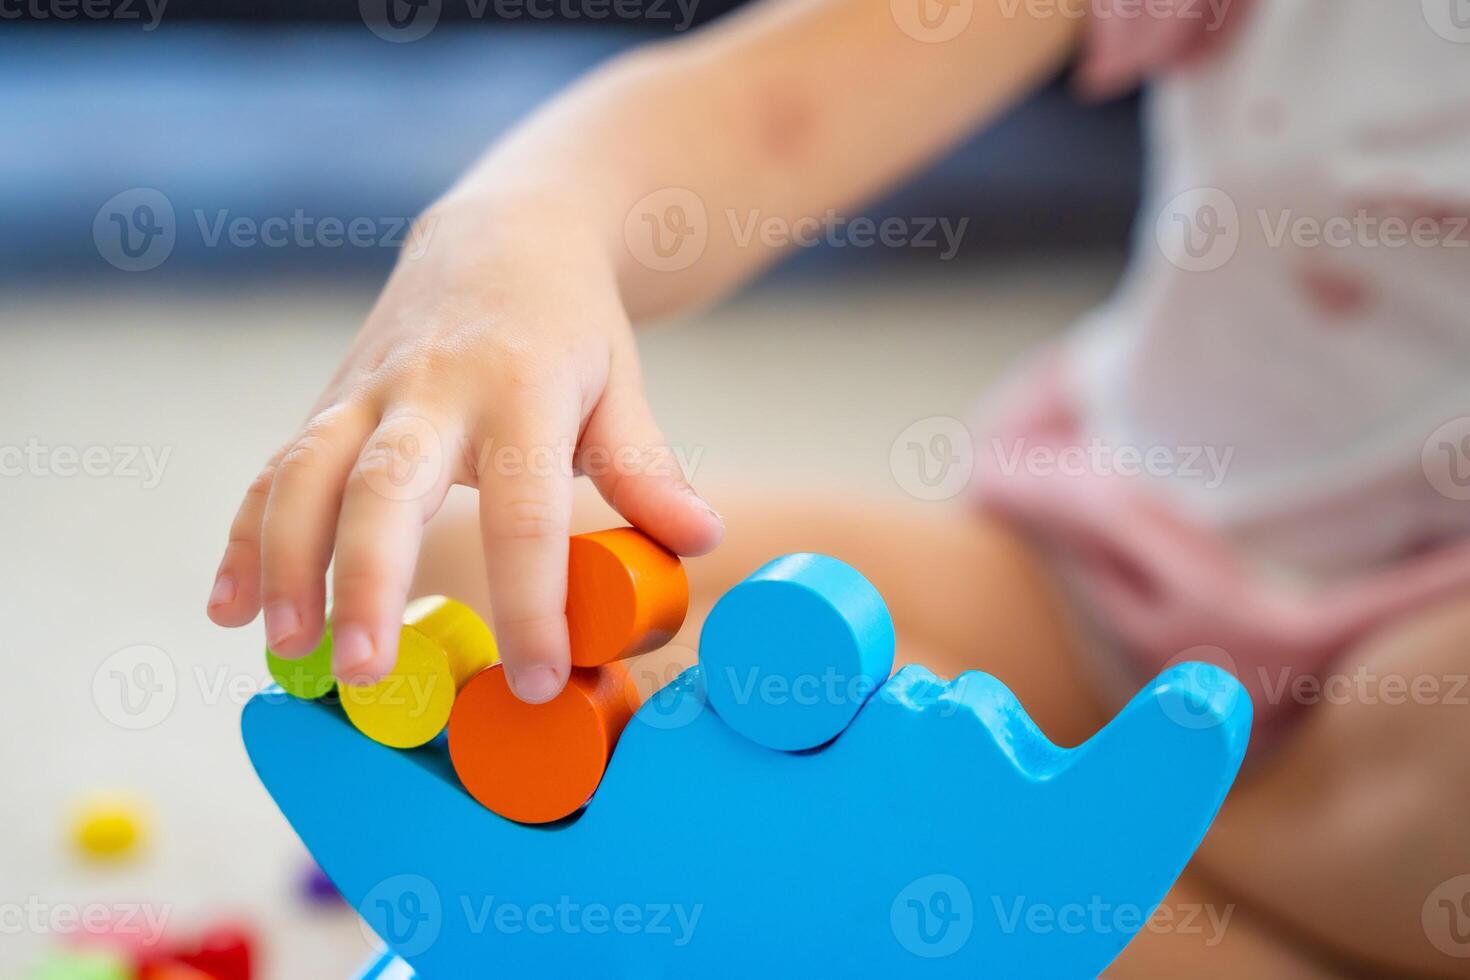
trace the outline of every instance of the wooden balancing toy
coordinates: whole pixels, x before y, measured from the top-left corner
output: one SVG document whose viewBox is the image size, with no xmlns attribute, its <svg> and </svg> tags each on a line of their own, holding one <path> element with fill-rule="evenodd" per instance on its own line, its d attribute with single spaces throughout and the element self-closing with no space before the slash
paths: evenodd
<svg viewBox="0 0 1470 980">
<path fill-rule="evenodd" d="M 1180 664 L 1152 681 L 1100 732 L 1076 749 L 1051 744 L 1001 682 L 977 671 L 946 681 L 915 665 L 893 674 L 895 630 L 881 595 L 859 572 L 835 558 L 805 553 L 776 558 L 725 593 L 702 624 L 698 662 L 644 701 L 624 662 L 667 643 L 683 625 L 690 598 L 680 559 L 631 527 L 575 536 L 569 543 L 567 618 L 574 666 L 564 692 L 543 705 L 527 705 L 510 694 L 491 630 L 468 606 L 442 595 L 415 600 L 405 613 L 398 664 L 379 684 L 340 688 L 330 680 L 330 635 L 305 659 L 267 658 L 281 689 L 257 694 L 243 712 L 244 743 L 261 780 L 324 872 L 385 946 L 360 980 L 448 980 L 480 976 L 717 977 L 1098 976 L 1149 918 L 1202 840 L 1237 773 L 1250 731 L 1251 700 L 1233 676 L 1208 664 Z M 330 764 L 301 765 L 302 746 Z"/>
</svg>

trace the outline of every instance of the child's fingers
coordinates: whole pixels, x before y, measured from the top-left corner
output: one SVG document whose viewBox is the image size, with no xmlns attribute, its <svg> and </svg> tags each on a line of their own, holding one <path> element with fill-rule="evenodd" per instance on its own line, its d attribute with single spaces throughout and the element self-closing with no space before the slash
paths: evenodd
<svg viewBox="0 0 1470 980">
<path fill-rule="evenodd" d="M 207 605 L 207 612 L 212 621 L 221 626 L 236 627 L 245 625 L 252 621 L 260 608 L 261 573 L 260 568 L 260 536 L 262 521 L 277 465 L 286 450 L 282 449 L 274 455 L 249 486 L 230 528 L 227 545 L 218 570 Z"/>
<path fill-rule="evenodd" d="M 403 611 L 413 575 L 424 522 L 438 510 L 454 477 L 455 448 L 459 443 L 459 432 L 453 425 L 434 422 L 418 415 L 390 411 L 364 444 L 348 479 L 337 524 L 333 614 L 333 673 L 342 681 L 365 683 L 380 679 L 394 668 Z"/>
<path fill-rule="evenodd" d="M 262 594 L 267 642 L 274 653 L 287 656 L 308 654 L 318 643 L 323 629 L 325 605 L 325 575 L 330 562 L 344 484 L 377 417 L 364 406 L 350 406 L 319 416 L 290 446 L 277 464 L 262 523 L 261 538 Z"/>
<path fill-rule="evenodd" d="M 725 530 L 722 518 L 690 487 L 685 467 L 698 457 L 683 458 L 666 443 L 636 378 L 614 376 L 592 417 L 579 452 L 583 472 L 593 481 L 602 497 L 627 520 L 677 554 L 688 556 L 705 554 L 717 546 Z"/>
<path fill-rule="evenodd" d="M 561 691 L 570 673 L 570 655 L 565 612 L 566 579 L 573 492 L 569 453 L 576 437 L 579 419 L 573 395 L 543 397 L 540 403 L 500 406 L 492 430 L 499 446 L 514 451 L 491 454 L 479 465 L 480 520 L 492 610 L 500 653 L 512 691 L 525 702 L 544 703 Z"/>
</svg>

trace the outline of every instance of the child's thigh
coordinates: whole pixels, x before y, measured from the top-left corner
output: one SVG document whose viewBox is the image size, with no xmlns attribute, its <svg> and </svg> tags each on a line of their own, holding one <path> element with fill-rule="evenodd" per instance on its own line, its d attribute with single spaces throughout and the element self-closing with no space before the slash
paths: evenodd
<svg viewBox="0 0 1470 980">
<path fill-rule="evenodd" d="M 1470 596 L 1425 611 L 1374 635 L 1343 659 L 1308 706 L 1300 727 L 1232 794 L 1200 854 L 1200 862 L 1216 878 L 1267 907 L 1304 934 L 1364 961 L 1425 975 L 1466 976 L 1470 952 L 1470 877 L 1470 807 Z"/>
<path fill-rule="evenodd" d="M 885 598 L 896 624 L 899 662 L 919 662 L 945 677 L 973 668 L 994 674 L 1011 687 L 1045 732 L 1062 744 L 1075 744 L 1096 730 L 1102 717 L 1073 664 L 1073 644 L 1059 600 L 1041 564 L 1021 535 L 967 507 L 865 501 L 826 492 L 749 490 L 716 493 L 727 527 L 725 542 L 711 555 L 686 561 L 691 587 L 691 609 L 686 625 L 668 649 L 643 661 L 646 671 L 666 680 L 694 658 L 699 628 L 713 603 L 729 588 L 772 558 L 797 551 L 821 552 L 847 561 L 871 580 Z M 449 593 L 489 612 L 473 493 L 456 492 L 428 528 L 414 591 Z M 580 487 L 573 530 L 583 531 L 625 523 L 587 487 Z"/>
<path fill-rule="evenodd" d="M 1273 921 L 1263 917 L 1259 909 L 1247 907 L 1193 870 L 1193 865 L 1186 869 L 1147 924 L 1102 976 L 1110 980 L 1174 980 L 1183 976 L 1195 980 L 1240 980 L 1244 978 L 1270 978 L 1274 980 L 1328 980 L 1346 975 L 1344 969 L 1307 948 L 1283 938 Z"/>
</svg>

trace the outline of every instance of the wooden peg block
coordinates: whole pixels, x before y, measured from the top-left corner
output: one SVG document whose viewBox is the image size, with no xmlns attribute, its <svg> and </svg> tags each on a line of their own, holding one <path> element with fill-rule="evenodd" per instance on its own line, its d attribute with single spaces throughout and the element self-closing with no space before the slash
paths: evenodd
<svg viewBox="0 0 1470 980">
<path fill-rule="evenodd" d="M 869 697 L 889 678 L 895 651 L 895 629 L 881 595 L 858 571 L 835 558 L 814 554 L 791 554 L 772 561 L 726 592 L 707 616 L 700 637 L 699 658 L 706 674 L 709 702 L 730 727 L 763 746 L 788 751 L 814 748 L 834 738 L 846 728 Z"/>
<path fill-rule="evenodd" d="M 120 954 L 103 950 L 54 950 L 26 974 L 29 980 L 130 980 L 134 975 L 131 965 Z"/>
<path fill-rule="evenodd" d="M 354 726 L 373 740 L 395 748 L 414 748 L 428 743 L 440 734 L 447 725 L 457 693 L 480 671 L 498 661 L 497 645 L 489 626 L 467 605 L 443 596 L 428 596 L 411 602 L 405 611 L 396 664 L 387 676 L 373 685 L 338 685 L 343 707 Z"/>
<path fill-rule="evenodd" d="M 461 691 L 449 723 L 449 747 L 453 767 L 465 789 L 484 806 L 502 816 L 521 823 L 544 824 L 568 816 L 585 805 L 599 785 L 616 742 L 638 706 L 638 697 L 623 665 L 615 663 L 600 668 L 574 668 L 564 691 L 551 701 L 536 706 L 520 701 L 510 690 L 502 666 L 483 670 Z"/>
<path fill-rule="evenodd" d="M 89 859 L 99 861 L 124 859 L 136 853 L 146 836 L 146 818 L 142 807 L 125 798 L 98 797 L 86 801 L 79 806 L 73 826 L 73 838 L 80 853 Z"/>
<path fill-rule="evenodd" d="M 656 649 L 669 641 L 680 628 L 687 612 L 689 596 L 687 576 L 678 557 L 632 527 L 623 527 L 574 536 L 570 539 L 566 612 L 570 638 L 572 664 L 579 667 L 594 667 Z"/>
<path fill-rule="evenodd" d="M 267 647 L 266 656 L 268 669 L 273 679 L 287 693 L 300 699 L 311 700 L 322 698 L 334 690 L 336 682 L 331 670 L 332 643 L 330 619 L 327 620 L 321 641 L 315 649 L 302 658 L 289 658 L 277 655 Z"/>
<path fill-rule="evenodd" d="M 195 943 L 177 950 L 174 955 L 179 964 L 197 971 L 201 976 L 218 980 L 252 980 L 254 973 L 256 938 L 251 930 L 240 924 L 221 923 L 209 929 Z M 179 980 L 183 980 L 184 974 L 180 974 Z"/>
</svg>

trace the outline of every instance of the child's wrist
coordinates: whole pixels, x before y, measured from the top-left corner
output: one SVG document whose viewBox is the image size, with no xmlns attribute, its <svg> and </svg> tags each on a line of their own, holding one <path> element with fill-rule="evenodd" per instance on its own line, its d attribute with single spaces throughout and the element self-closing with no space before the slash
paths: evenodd
<svg viewBox="0 0 1470 980">
<path fill-rule="evenodd" d="M 585 208 L 573 203 L 572 198 L 541 193 L 509 194 L 503 191 L 484 191 L 471 187 L 458 187 L 425 210 L 418 220 L 425 236 L 433 237 L 438 255 L 457 265 L 523 265 L 529 262 L 554 262 L 558 268 L 577 274 L 609 269 L 614 261 L 607 243 L 608 238 Z"/>
</svg>

